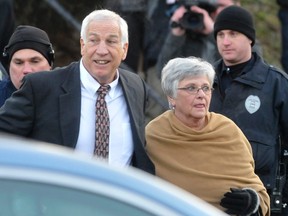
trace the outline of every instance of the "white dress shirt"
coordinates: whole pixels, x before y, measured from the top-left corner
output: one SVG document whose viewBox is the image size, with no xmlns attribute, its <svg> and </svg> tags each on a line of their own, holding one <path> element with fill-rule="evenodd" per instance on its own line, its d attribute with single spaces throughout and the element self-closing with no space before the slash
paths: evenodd
<svg viewBox="0 0 288 216">
<path fill-rule="evenodd" d="M 123 166 L 129 165 L 131 162 L 133 151 L 133 140 L 131 127 L 127 104 L 126 103 L 122 89 L 118 81 L 119 79 L 119 73 L 117 70 L 117 78 L 109 84 L 111 88 L 105 97 L 108 109 L 110 122 L 109 151 L 109 164 L 113 164 Z M 95 137 L 95 119 L 96 121 L 95 108 L 96 100 L 98 95 L 97 91 L 100 85 L 89 73 L 85 68 L 81 59 L 80 66 L 81 92 L 81 113 L 79 134 L 76 146 L 76 150 L 86 153 L 94 157 Z"/>
</svg>

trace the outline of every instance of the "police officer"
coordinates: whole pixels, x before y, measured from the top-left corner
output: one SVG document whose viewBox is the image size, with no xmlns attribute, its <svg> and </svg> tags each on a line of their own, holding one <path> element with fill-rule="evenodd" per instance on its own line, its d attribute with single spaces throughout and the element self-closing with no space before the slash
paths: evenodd
<svg viewBox="0 0 288 216">
<path fill-rule="evenodd" d="M 280 155 L 280 149 L 288 145 L 288 83 L 287 74 L 266 63 L 257 53 L 252 52 L 252 48 L 255 42 L 255 30 L 252 16 L 248 11 L 241 7 L 237 6 L 231 6 L 224 9 L 217 17 L 214 26 L 214 36 L 217 42 L 217 48 L 222 58 L 215 65 L 217 77 L 215 81 L 213 94 L 210 109 L 212 111 L 221 113 L 232 119 L 242 130 L 248 139 L 252 147 L 256 167 L 255 171 L 261 179 L 270 195 L 272 214 L 274 210 L 277 212 L 281 211 L 281 206 L 274 202 L 274 191 L 278 189 L 283 192 L 282 188 L 278 188 L 277 176 L 279 180 L 280 173 L 278 172 Z M 282 174 L 286 170 L 282 170 Z"/>
</svg>

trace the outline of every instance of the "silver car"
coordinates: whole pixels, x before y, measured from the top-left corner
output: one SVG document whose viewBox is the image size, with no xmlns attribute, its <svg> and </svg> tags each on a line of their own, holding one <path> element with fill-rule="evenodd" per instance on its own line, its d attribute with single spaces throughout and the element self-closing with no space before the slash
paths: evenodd
<svg viewBox="0 0 288 216">
<path fill-rule="evenodd" d="M 121 216 L 146 216 L 150 215 L 167 216 L 225 216 L 226 214 L 187 192 L 175 186 L 156 177 L 131 167 L 122 168 L 109 165 L 86 156 L 75 151 L 58 146 L 4 135 L 0 133 L 0 216 Z"/>
</svg>

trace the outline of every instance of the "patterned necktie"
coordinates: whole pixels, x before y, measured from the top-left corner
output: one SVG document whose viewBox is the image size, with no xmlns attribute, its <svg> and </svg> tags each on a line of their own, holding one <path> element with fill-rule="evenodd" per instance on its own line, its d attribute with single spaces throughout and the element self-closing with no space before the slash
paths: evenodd
<svg viewBox="0 0 288 216">
<path fill-rule="evenodd" d="M 110 85 L 105 85 L 107 86 L 100 86 L 98 90 L 97 89 L 98 97 L 96 103 L 96 126 L 95 143 L 95 147 L 94 154 L 101 158 L 107 159 L 108 158 L 109 148 L 109 140 L 110 126 L 109 115 L 105 99 L 106 94 L 110 89 Z"/>
</svg>

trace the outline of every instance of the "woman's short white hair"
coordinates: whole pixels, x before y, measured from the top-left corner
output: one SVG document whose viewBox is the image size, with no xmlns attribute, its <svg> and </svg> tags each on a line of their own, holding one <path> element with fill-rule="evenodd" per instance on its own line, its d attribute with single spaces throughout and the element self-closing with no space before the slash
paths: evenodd
<svg viewBox="0 0 288 216">
<path fill-rule="evenodd" d="M 212 87 L 214 80 L 215 75 L 215 71 L 212 65 L 208 62 L 200 58 L 194 57 L 188 57 L 184 58 L 175 58 L 170 60 L 164 67 L 162 71 L 161 78 L 161 85 L 165 95 L 171 97 L 171 98 L 175 98 L 177 94 L 177 89 L 180 81 L 184 80 L 186 78 L 200 76 L 207 76 L 209 82 L 211 87 Z"/>
</svg>

